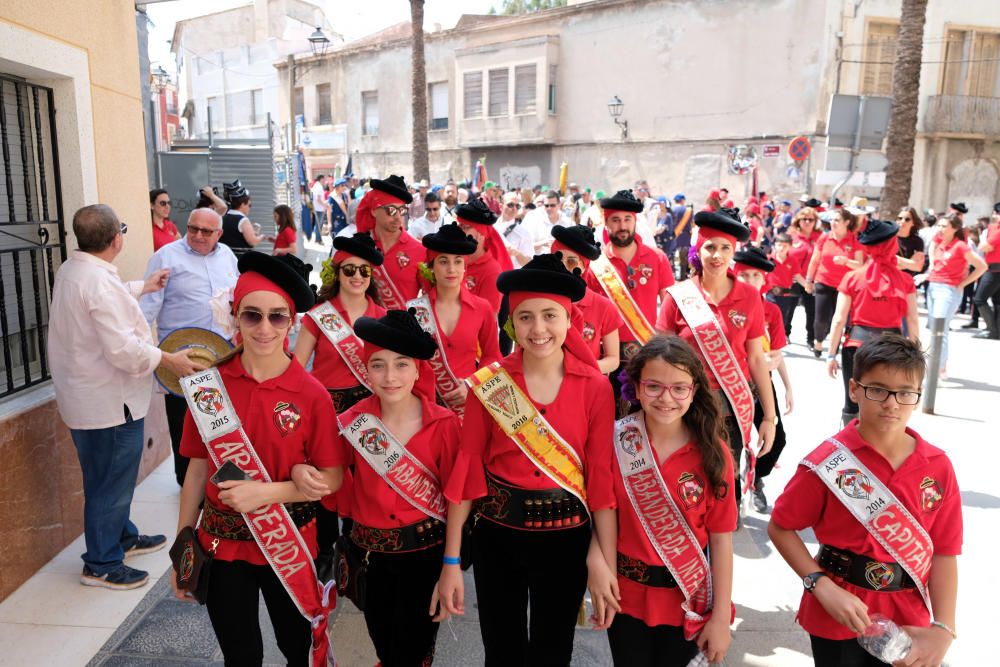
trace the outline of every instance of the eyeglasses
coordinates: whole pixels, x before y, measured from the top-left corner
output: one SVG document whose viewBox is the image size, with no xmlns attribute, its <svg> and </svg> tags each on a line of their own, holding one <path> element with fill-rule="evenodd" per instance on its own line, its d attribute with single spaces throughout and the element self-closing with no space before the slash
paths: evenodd
<svg viewBox="0 0 1000 667">
<path fill-rule="evenodd" d="M 372 274 L 372 267 L 368 265 L 362 265 L 344 264 L 339 267 L 342 273 L 348 277 L 353 277 L 357 272 L 364 278 L 369 278 Z"/>
<path fill-rule="evenodd" d="M 403 214 L 407 210 L 405 206 L 385 205 L 386 206 L 378 207 L 386 212 L 386 214 L 392 217 Z"/>
<path fill-rule="evenodd" d="M 202 235 L 207 237 L 221 230 L 218 229 L 211 229 L 188 225 L 187 228 L 187 232 L 194 235 Z"/>
<path fill-rule="evenodd" d="M 248 308 L 239 312 L 239 320 L 242 325 L 249 328 L 257 326 L 261 324 L 264 318 L 264 314 L 257 310 Z M 272 311 L 267 314 L 267 319 L 270 325 L 276 329 L 282 329 L 288 327 L 292 318 L 289 313 L 280 311 Z"/>
<path fill-rule="evenodd" d="M 574 256 L 567 256 L 565 259 L 565 263 L 567 267 L 576 267 L 582 265 L 582 261 L 578 258 Z"/>
<path fill-rule="evenodd" d="M 128 227 L 126 223 L 122 222 L 120 224 L 120 233 L 124 235 L 125 234 L 127 233 L 128 229 Z"/>
<path fill-rule="evenodd" d="M 168 201 L 157 201 L 156 204 L 160 206 L 170 206 L 172 205 L 172 201 L 166 200 Z"/>
<path fill-rule="evenodd" d="M 646 397 L 654 399 L 660 397 L 668 390 L 672 398 L 681 401 L 688 399 L 691 395 L 694 389 L 694 384 L 676 384 L 666 385 L 658 382 L 642 380 L 638 383 L 643 393 Z"/>
<path fill-rule="evenodd" d="M 432 207 L 428 206 L 424 208 L 426 212 L 436 212 L 440 210 L 440 206 L 436 207 Z"/>
<path fill-rule="evenodd" d="M 559 206 L 556 204 L 544 204 L 544 207 L 547 208 L 556 208 Z"/>
<path fill-rule="evenodd" d="M 812 217 L 804 217 L 799 219 L 801 220 L 799 221 L 806 222 L 816 222 L 818 218 Z"/>
<path fill-rule="evenodd" d="M 507 208 L 517 208 L 517 203 L 511 202 L 504 205 Z"/>
<path fill-rule="evenodd" d="M 888 399 L 890 395 L 895 397 L 897 404 L 909 406 L 917 404 L 922 396 L 921 392 L 904 390 L 900 391 L 892 391 L 881 387 L 869 386 L 857 383 L 864 391 L 865 398 L 875 402 L 884 402 Z"/>
</svg>

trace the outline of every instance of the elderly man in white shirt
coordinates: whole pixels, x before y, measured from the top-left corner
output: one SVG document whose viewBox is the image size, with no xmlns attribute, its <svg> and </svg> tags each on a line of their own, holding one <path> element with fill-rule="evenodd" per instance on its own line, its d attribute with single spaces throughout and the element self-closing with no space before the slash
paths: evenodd
<svg viewBox="0 0 1000 667">
<path fill-rule="evenodd" d="M 128 517 L 143 448 L 143 427 L 150 401 L 153 371 L 160 365 L 182 376 L 201 369 L 188 358 L 187 353 L 164 353 L 154 345 L 148 325 L 136 301 L 140 295 L 164 288 L 169 271 L 157 271 L 144 281 L 122 282 L 112 261 L 122 251 L 126 229 L 109 206 L 93 205 L 78 210 L 72 222 L 79 249 L 59 269 L 55 280 L 48 330 L 48 357 L 59 413 L 71 432 L 82 470 L 84 493 L 84 524 L 86 548 L 81 584 L 121 590 L 140 587 L 148 582 L 148 573 L 124 565 L 124 558 L 163 549 L 166 537 L 141 535 Z"/>
</svg>

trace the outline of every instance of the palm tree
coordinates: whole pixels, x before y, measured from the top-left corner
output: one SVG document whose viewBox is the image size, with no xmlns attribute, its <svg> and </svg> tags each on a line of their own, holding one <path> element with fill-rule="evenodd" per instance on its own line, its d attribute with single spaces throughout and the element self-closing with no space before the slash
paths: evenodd
<svg viewBox="0 0 1000 667">
<path fill-rule="evenodd" d="M 425 64 L 423 24 L 424 14 L 424 0 L 410 0 L 412 43 L 412 140 L 413 180 L 429 179 L 428 121 L 427 112 L 427 89 Z"/>
<path fill-rule="evenodd" d="M 893 104 L 888 128 L 886 153 L 887 159 L 886 180 L 881 205 L 881 214 L 883 218 L 895 215 L 901 208 L 908 206 L 912 183 L 916 130 L 918 110 L 923 37 L 928 0 L 902 0 L 900 28 L 893 71 L 892 90 Z"/>
</svg>

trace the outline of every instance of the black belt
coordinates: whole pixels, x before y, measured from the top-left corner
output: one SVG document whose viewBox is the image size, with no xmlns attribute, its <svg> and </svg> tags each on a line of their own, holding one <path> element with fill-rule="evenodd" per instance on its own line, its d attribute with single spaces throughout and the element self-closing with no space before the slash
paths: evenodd
<svg viewBox="0 0 1000 667">
<path fill-rule="evenodd" d="M 831 547 L 822 544 L 816 560 L 820 567 L 829 574 L 861 588 L 875 591 L 892 592 L 917 588 L 914 581 L 897 562 L 879 562 L 869 557 Z"/>
<path fill-rule="evenodd" d="M 856 347 L 885 333 L 892 333 L 901 334 L 901 329 L 896 327 L 881 328 L 855 324 L 849 327 L 845 343 L 850 343 L 849 347 Z"/>
<path fill-rule="evenodd" d="M 350 536 L 353 543 L 363 550 L 384 553 L 402 553 L 423 550 L 443 544 L 445 539 L 445 523 L 429 518 L 419 522 L 396 528 L 375 528 L 355 522 L 352 527 Z"/>
<path fill-rule="evenodd" d="M 646 586 L 660 588 L 677 588 L 677 583 L 667 567 L 662 565 L 652 565 L 640 560 L 618 552 L 617 557 L 617 573 L 627 579 Z"/>
<path fill-rule="evenodd" d="M 489 495 L 476 501 L 476 510 L 482 517 L 502 525 L 521 530 L 542 531 L 561 530 L 576 527 L 586 523 L 589 517 L 586 509 L 581 501 L 574 495 L 560 488 L 551 490 L 528 490 L 512 486 L 487 472 L 486 478 Z"/>
<path fill-rule="evenodd" d="M 370 391 L 362 385 L 358 385 L 354 387 L 339 389 L 327 389 L 333 401 L 336 413 L 339 414 L 347 410 L 352 407 L 361 400 L 371 395 Z"/>
<path fill-rule="evenodd" d="M 254 541 L 254 537 L 241 514 L 224 511 L 206 502 L 202 514 L 199 529 L 209 535 L 225 539 L 241 541 Z M 316 502 L 297 502 L 295 503 L 286 503 L 285 506 L 294 524 L 300 527 L 306 525 L 316 517 Z"/>
</svg>

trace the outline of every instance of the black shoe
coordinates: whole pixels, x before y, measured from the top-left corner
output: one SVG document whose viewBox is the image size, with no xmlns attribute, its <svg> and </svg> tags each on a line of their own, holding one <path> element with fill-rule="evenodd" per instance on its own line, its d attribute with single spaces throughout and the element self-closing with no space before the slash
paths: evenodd
<svg viewBox="0 0 1000 667">
<path fill-rule="evenodd" d="M 166 537 L 163 535 L 155 535 L 151 536 L 143 535 L 139 535 L 135 543 L 130 547 L 124 550 L 125 558 L 155 552 L 163 549 L 166 543 Z"/>
<path fill-rule="evenodd" d="M 996 335 L 988 331 L 983 331 L 976 334 L 972 338 L 983 339 L 987 339 L 996 340 L 1000 339 L 1000 335 Z"/>
<path fill-rule="evenodd" d="M 122 564 L 110 572 L 100 575 L 93 572 L 88 565 L 84 565 L 80 580 L 83 585 L 108 588 L 114 590 L 128 590 L 138 588 L 145 585 L 148 581 L 148 573 Z"/>
<path fill-rule="evenodd" d="M 980 325 L 976 322 L 970 322 L 966 324 L 961 326 L 960 329 L 966 329 L 964 330 L 973 329 L 978 329 Z"/>
<path fill-rule="evenodd" d="M 755 511 L 759 513 L 765 513 L 768 507 L 767 500 L 763 490 L 763 484 L 758 481 L 757 488 L 752 491 L 752 502 Z"/>
</svg>

